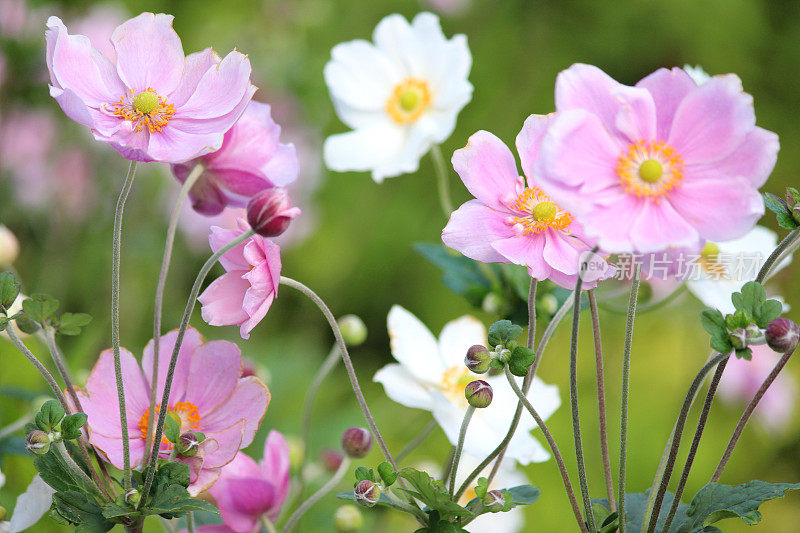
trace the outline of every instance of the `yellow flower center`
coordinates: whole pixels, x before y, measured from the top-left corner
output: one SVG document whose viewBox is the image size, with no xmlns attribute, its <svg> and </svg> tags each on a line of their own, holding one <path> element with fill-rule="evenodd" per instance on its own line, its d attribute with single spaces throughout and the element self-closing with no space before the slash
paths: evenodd
<svg viewBox="0 0 800 533">
<path fill-rule="evenodd" d="M 163 128 L 175 114 L 174 106 L 167 103 L 166 99 L 159 96 L 153 89 L 149 88 L 136 94 L 131 88 L 129 95 L 123 95 L 120 100 L 111 106 L 111 113 L 131 122 L 134 131 L 139 132 L 146 128 L 151 133 L 160 132 Z"/>
<path fill-rule="evenodd" d="M 616 171 L 626 191 L 637 196 L 651 198 L 657 201 L 668 192 L 680 185 L 683 178 L 684 163 L 681 155 L 676 153 L 672 147 L 660 141 L 639 141 L 631 143 L 618 159 Z"/>
<path fill-rule="evenodd" d="M 200 423 L 201 419 L 197 407 L 190 402 L 178 402 L 173 405 L 168 407 L 167 415 L 175 417 L 179 423 L 181 433 L 190 430 L 202 430 Z M 146 441 L 147 435 L 150 410 L 149 409 L 141 416 L 138 426 L 142 439 Z M 171 446 L 166 437 L 162 437 L 162 446 Z M 157 404 L 155 411 L 155 417 L 157 418 L 162 404 Z"/>
<path fill-rule="evenodd" d="M 386 112 L 397 124 L 404 124 L 415 121 L 420 117 L 430 104 L 431 100 L 431 94 L 427 82 L 413 78 L 407 78 L 396 86 L 386 104 Z"/>
<path fill-rule="evenodd" d="M 559 207 L 542 191 L 536 187 L 529 187 L 524 190 L 510 206 L 514 210 L 520 212 L 521 216 L 513 217 L 507 222 L 512 225 L 519 224 L 524 228 L 524 233 L 529 235 L 544 232 L 548 227 L 557 230 L 567 231 L 574 220 L 573 216 Z"/>
<path fill-rule="evenodd" d="M 701 251 L 701 256 L 707 260 L 717 262 L 720 250 L 719 246 L 712 242 L 707 242 L 703 247 Z"/>
<path fill-rule="evenodd" d="M 698 262 L 703 270 L 716 278 L 723 279 L 729 279 L 727 267 L 720 259 L 720 249 L 718 245 L 708 241 L 701 250 L 700 257 L 697 262 Z"/>
<path fill-rule="evenodd" d="M 440 384 L 440 388 L 443 394 L 454 403 L 463 403 L 465 406 L 467 402 L 464 393 L 466 386 L 471 382 L 478 378 L 477 375 L 468 370 L 464 365 L 459 365 L 448 368 L 444 373 Z"/>
</svg>

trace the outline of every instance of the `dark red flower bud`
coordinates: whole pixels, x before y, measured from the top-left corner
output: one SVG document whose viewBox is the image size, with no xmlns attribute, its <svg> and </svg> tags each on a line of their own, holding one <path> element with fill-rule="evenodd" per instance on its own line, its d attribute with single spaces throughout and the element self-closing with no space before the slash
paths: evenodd
<svg viewBox="0 0 800 533">
<path fill-rule="evenodd" d="M 343 460 L 343 457 L 341 453 L 335 450 L 331 449 L 325 449 L 320 453 L 320 458 L 321 462 L 325 469 L 332 473 L 336 472 L 339 468 Z"/>
<path fill-rule="evenodd" d="M 491 361 L 490 351 L 484 346 L 480 345 L 474 345 L 469 348 L 465 357 L 465 366 L 474 373 L 482 374 L 488 371 Z"/>
<path fill-rule="evenodd" d="M 470 405 L 477 408 L 483 408 L 487 407 L 491 404 L 493 397 L 493 393 L 491 385 L 487 382 L 482 380 L 477 380 L 469 383 L 465 388 L 465 397 Z"/>
<path fill-rule="evenodd" d="M 257 234 L 266 237 L 273 237 L 282 234 L 288 227 L 291 221 L 299 215 L 301 211 L 296 207 L 292 207 L 290 199 L 286 190 L 282 188 L 272 188 L 263 191 L 252 197 L 247 208 L 247 221 Z"/>
<path fill-rule="evenodd" d="M 502 492 L 496 490 L 492 490 L 487 492 L 482 501 L 486 509 L 490 512 L 497 512 L 502 511 L 505 507 L 505 497 Z"/>
<path fill-rule="evenodd" d="M 767 327 L 765 333 L 767 343 L 774 351 L 782 353 L 787 353 L 796 349 L 800 340 L 800 329 L 797 324 L 790 320 L 783 318 L 779 318 L 772 321 Z"/>
<path fill-rule="evenodd" d="M 342 439 L 342 447 L 346 454 L 353 458 L 363 458 L 370 450 L 373 443 L 373 438 L 371 433 L 367 429 L 360 427 L 351 427 L 344 432 Z"/>
<path fill-rule="evenodd" d="M 355 486 L 354 493 L 356 502 L 366 507 L 373 507 L 379 500 L 381 492 L 379 485 L 369 480 L 362 480 Z"/>
</svg>

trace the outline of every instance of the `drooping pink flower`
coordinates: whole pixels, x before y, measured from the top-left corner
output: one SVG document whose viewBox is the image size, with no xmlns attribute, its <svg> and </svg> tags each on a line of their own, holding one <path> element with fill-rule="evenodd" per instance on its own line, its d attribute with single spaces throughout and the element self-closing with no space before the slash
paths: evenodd
<svg viewBox="0 0 800 533">
<path fill-rule="evenodd" d="M 752 97 L 742 90 L 741 80 L 735 75 L 716 76 L 699 87 L 683 69 L 660 69 L 641 80 L 635 87 L 619 84 L 595 66 L 577 64 L 560 73 L 556 82 L 556 113 L 542 142 L 541 157 L 536 167 L 540 187 L 581 221 L 589 237 L 597 237 L 600 247 L 610 252 L 651 252 L 673 247 L 696 246 L 701 240 L 728 241 L 746 234 L 763 214 L 764 206 L 757 189 L 764 184 L 775 164 L 779 145 L 777 135 L 756 126 Z"/>
<path fill-rule="evenodd" d="M 167 409 L 178 415 L 181 421 L 181 433 L 191 430 L 204 433 L 206 437 L 197 456 L 177 459 L 189 464 L 191 472 L 189 492 L 195 495 L 216 482 L 222 468 L 234 459 L 239 449 L 250 444 L 270 401 L 270 391 L 257 377 L 242 378 L 242 360 L 239 348 L 233 343 L 226 341 L 205 342 L 196 330 L 188 328 L 180 350 Z M 123 466 L 122 438 L 112 350 L 105 350 L 100 356 L 88 379 L 86 387 L 77 393 L 87 416 L 91 442 L 117 469 Z M 130 351 L 122 349 L 121 356 L 130 443 L 131 464 L 135 467 L 143 460 L 148 423 L 150 394 L 152 383 L 153 346 L 151 341 L 145 349 L 141 369 Z M 157 381 L 157 399 L 162 397 L 168 366 L 178 333 L 174 331 L 161 337 L 159 351 L 159 373 Z M 163 438 L 159 454 L 169 457 L 173 445 Z"/>
<path fill-rule="evenodd" d="M 173 29 L 171 15 L 144 13 L 118 26 L 111 36 L 116 55 L 116 64 L 94 48 L 86 36 L 71 35 L 58 17 L 50 17 L 45 34 L 47 43 L 47 60 L 51 81 L 50 92 L 68 117 L 90 128 L 96 140 L 109 143 L 126 158 L 139 161 L 183 162 L 219 149 L 225 133 L 241 115 L 256 89 L 249 81 L 251 69 L 248 57 L 234 50 L 221 60 L 211 48 L 184 57 L 180 39 Z"/>
<path fill-rule="evenodd" d="M 198 299 L 202 305 L 201 313 L 204 320 L 209 324 L 215 326 L 239 325 L 241 338 L 248 339 L 251 330 L 264 318 L 277 294 L 281 268 L 280 249 L 278 245 L 263 237 L 254 235 L 222 256 L 219 261 L 227 272 L 211 283 Z M 246 221 L 240 218 L 237 222 L 237 229 L 225 229 L 218 227 L 212 227 L 209 239 L 211 247 L 215 252 L 234 239 L 250 229 Z"/>
<path fill-rule="evenodd" d="M 752 346 L 752 360 L 731 357 L 728 363 L 719 386 L 720 397 L 729 404 L 744 406 L 750 401 L 782 356 L 765 345 Z M 780 431 L 791 421 L 797 399 L 797 385 L 790 375 L 783 370 L 778 376 L 761 400 L 754 412 L 754 416 L 766 430 Z"/>
<path fill-rule="evenodd" d="M 281 127 L 272 120 L 269 105 L 251 101 L 240 118 L 225 135 L 222 146 L 219 150 L 188 162 L 172 166 L 172 172 L 179 181 L 184 182 L 196 164 L 204 164 L 205 170 L 190 192 L 194 209 L 207 216 L 217 215 L 227 206 L 245 207 L 252 196 L 268 188 L 282 187 L 296 180 L 298 173 L 298 162 L 293 144 L 279 143 Z"/>
<path fill-rule="evenodd" d="M 548 279 L 565 288 L 574 288 L 581 262 L 581 254 L 591 249 L 582 227 L 574 220 L 573 216 L 551 200 L 539 187 L 532 170 L 539 156 L 541 137 L 552 117 L 532 115 L 526 122 L 516 141 L 525 177 L 520 176 L 512 153 L 500 139 L 488 132 L 480 131 L 471 136 L 466 147 L 455 152 L 451 162 L 468 190 L 477 198 L 465 203 L 453 213 L 442 233 L 442 240 L 448 246 L 477 261 L 520 264 L 527 267 L 531 277 L 540 280 Z M 595 287 L 597 280 L 613 276 L 614 269 L 596 255 L 585 275 L 585 288 Z"/>
</svg>

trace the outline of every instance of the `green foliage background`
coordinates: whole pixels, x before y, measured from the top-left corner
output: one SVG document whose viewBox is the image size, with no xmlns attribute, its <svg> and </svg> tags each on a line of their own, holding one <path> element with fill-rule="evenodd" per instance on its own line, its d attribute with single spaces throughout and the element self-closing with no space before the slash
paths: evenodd
<svg viewBox="0 0 800 533">
<path fill-rule="evenodd" d="M 796 119 L 800 95 L 800 3 L 787 0 L 570 1 L 476 0 L 463 16 L 442 16 L 446 34 L 466 33 L 474 60 L 470 78 L 475 87 L 473 100 L 461 113 L 455 134 L 442 146 L 446 155 L 463 146 L 471 133 L 485 128 L 511 144 L 527 115 L 552 111 L 554 75 L 576 61 L 596 64 L 621 82 L 632 83 L 658 67 L 698 63 L 711 73 L 737 72 L 754 98 L 759 125 L 779 133 L 783 147 L 775 173 L 765 189 L 780 194 L 784 185 L 795 184 L 800 161 L 800 121 Z M 441 284 L 439 272 L 411 249 L 414 242 L 437 242 L 444 223 L 438 204 L 431 159 L 424 158 L 419 173 L 375 184 L 367 174 L 327 174 L 317 195 L 318 225 L 310 239 L 283 254 L 283 272 L 313 287 L 338 315 L 355 312 L 367 322 L 370 339 L 352 353 L 365 393 L 392 448 L 398 450 L 429 421 L 428 413 L 399 407 L 386 398 L 370 376 L 390 359 L 385 319 L 393 303 L 406 307 L 437 332 L 445 322 L 470 312 L 490 323 L 495 317 L 474 310 Z M 235 47 L 250 55 L 260 100 L 269 102 L 271 95 L 288 94 L 297 98 L 302 126 L 323 136 L 345 130 L 334 114 L 321 74 L 334 43 L 369 36 L 384 15 L 397 11 L 409 17 L 426 8 L 414 0 L 198 0 L 186 1 L 132 0 L 125 3 L 131 15 L 145 10 L 172 13 L 187 53 L 210 45 L 223 52 Z M 92 313 L 94 321 L 81 337 L 62 340 L 73 370 L 91 368 L 100 351 L 109 346 L 108 309 L 112 206 L 126 166 L 108 147 L 94 146 L 99 194 L 97 207 L 78 225 L 16 206 L 9 182 L 0 180 L 0 218 L 22 241 L 22 255 L 16 265 L 28 292 L 47 292 L 60 299 L 64 310 Z M 707 338 L 698 321 L 702 305 L 686 294 L 673 307 L 637 318 L 633 349 L 628 487 L 638 492 L 647 488 L 688 384 L 707 356 Z M 309 380 L 329 349 L 332 338 L 316 308 L 285 288 L 248 343 L 240 340 L 235 328 L 207 328 L 197 312 L 193 323 L 210 339 L 229 338 L 268 371 L 273 399 L 256 441 L 248 450 L 257 458 L 268 429 L 298 434 L 300 408 Z M 122 264 L 122 344 L 138 355 L 151 336 L 153 297 L 167 219 L 160 207 L 163 195 L 178 188 L 156 165 L 143 165 L 126 211 Z M 800 425 L 796 418 L 785 433 L 767 434 L 755 423 L 747 430 L 723 481 L 734 485 L 753 478 L 791 482 L 800 480 Z M 363 423 L 342 369 L 338 369 L 319 395 L 310 453 L 315 458 L 322 447 L 335 447 L 344 428 Z M 543 490 L 539 501 L 527 509 L 527 531 L 570 531 L 572 518 L 554 461 L 524 468 L 532 483 Z M 44 384 L 10 344 L 0 340 L 0 428 L 25 414 L 29 403 L 11 392 L 22 389 L 46 393 Z M 585 444 L 593 496 L 604 497 L 598 445 L 591 336 L 583 327 L 580 354 L 580 389 Z M 561 385 L 563 404 L 549 423 L 563 451 L 573 448 L 567 396 L 567 324 L 563 324 L 540 366 L 543 380 Z M 693 494 L 707 481 L 741 410 L 718 403 L 714 408 L 686 494 Z M 624 316 L 603 313 L 612 463 L 617 466 L 619 387 Z M 192 280 L 204 257 L 191 251 L 179 236 L 165 303 L 165 328 L 176 327 Z M 5 455 L 1 466 L 9 481 L 0 491 L 0 503 L 10 510 L 34 473 L 29 457 Z M 761 531 L 795 531 L 800 520 L 800 495 L 767 504 Z M 0 114 L 10 96 L 61 114 L 47 95 L 46 84 L 33 78 L 16 82 L 17 94 L 0 93 Z M 331 516 L 338 504 L 331 497 L 311 510 L 302 531 L 332 531 Z M 393 515 L 367 510 L 365 532 L 409 531 L 409 525 Z M 437 430 L 409 461 L 443 461 L 448 449 L 445 437 Z M 797 310 L 796 265 L 780 274 L 775 286 Z M 92 1 L 39 3 L 71 20 L 90 7 Z M 63 138 L 82 139 L 81 129 L 63 119 Z M 468 197 L 454 174 L 451 183 L 457 201 Z M 34 530 L 43 532 L 60 530 L 45 518 Z M 744 524 L 730 522 L 724 531 L 745 531 Z M 364 462 L 380 462 L 377 449 Z M 564 453 L 574 473 L 573 453 Z M 790 363 L 788 372 L 797 375 L 796 364 Z M 318 142 L 311 157 L 321 156 Z M 777 228 L 768 216 L 763 224 Z M 159 531 L 157 521 L 148 530 Z"/>
</svg>

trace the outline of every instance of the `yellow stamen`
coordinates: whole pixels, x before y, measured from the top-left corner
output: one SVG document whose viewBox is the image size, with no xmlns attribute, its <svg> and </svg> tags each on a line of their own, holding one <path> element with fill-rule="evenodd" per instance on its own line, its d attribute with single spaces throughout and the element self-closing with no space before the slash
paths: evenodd
<svg viewBox="0 0 800 533">
<path fill-rule="evenodd" d="M 641 164 L 638 173 L 640 178 L 646 182 L 651 183 L 657 182 L 663 174 L 663 166 L 656 159 L 648 159 Z"/>
<path fill-rule="evenodd" d="M 395 87 L 385 107 L 387 113 L 397 124 L 404 124 L 415 121 L 420 117 L 430 104 L 431 100 L 431 94 L 427 82 L 413 78 L 407 78 Z"/>
<path fill-rule="evenodd" d="M 173 105 L 167 103 L 166 99 L 159 96 L 153 89 L 149 88 L 137 94 L 131 89 L 129 95 L 124 95 L 110 108 L 113 114 L 131 122 L 134 131 L 139 132 L 146 128 L 151 133 L 160 132 L 163 128 L 175 114 L 175 109 Z"/>
<path fill-rule="evenodd" d="M 202 430 L 200 423 L 201 419 L 197 407 L 190 402 L 177 402 L 173 405 L 168 407 L 168 416 L 176 418 L 179 422 L 181 433 L 190 430 Z M 146 440 L 147 436 L 149 417 L 149 408 L 142 416 L 138 424 L 142 439 Z M 170 444 L 166 437 L 162 437 L 162 446 Z M 155 411 L 156 416 L 160 413 L 161 404 L 157 404 Z"/>
<path fill-rule="evenodd" d="M 684 163 L 681 155 L 675 152 L 673 148 L 661 141 L 638 141 L 629 145 L 627 149 L 623 151 L 618 160 L 616 170 L 622 184 L 627 192 L 640 197 L 646 197 L 658 202 L 661 197 L 681 184 L 683 177 Z"/>
<path fill-rule="evenodd" d="M 526 216 L 518 216 L 511 219 L 511 224 L 519 224 L 523 226 L 525 234 L 531 235 L 543 232 L 548 228 L 552 228 L 556 230 L 568 231 L 570 226 L 574 220 L 573 216 L 551 201 L 549 197 L 537 187 L 529 187 L 522 192 L 510 207 L 516 211 L 530 214 Z"/>
<path fill-rule="evenodd" d="M 707 242 L 703 247 L 701 251 L 701 256 L 705 259 L 711 261 L 717 261 L 720 250 L 719 246 L 712 242 Z"/>
</svg>

